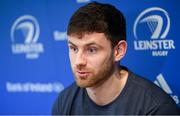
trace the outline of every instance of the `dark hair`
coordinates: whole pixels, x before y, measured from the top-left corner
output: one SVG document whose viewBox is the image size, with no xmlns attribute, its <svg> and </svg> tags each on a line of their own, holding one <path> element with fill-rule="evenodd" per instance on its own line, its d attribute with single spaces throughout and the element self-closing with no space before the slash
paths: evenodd
<svg viewBox="0 0 180 116">
<path fill-rule="evenodd" d="M 96 2 L 93 2 L 81 7 L 74 13 L 70 19 L 68 26 L 67 33 L 68 35 L 75 34 L 81 36 L 86 33 L 94 33 L 92 32 L 104 33 L 108 40 L 109 39 L 111 41 L 112 47 L 116 46 L 117 43 L 121 40 L 126 40 L 126 24 L 125 19 L 122 13 L 117 9 L 113 6 L 109 4 L 104 4 Z"/>
</svg>

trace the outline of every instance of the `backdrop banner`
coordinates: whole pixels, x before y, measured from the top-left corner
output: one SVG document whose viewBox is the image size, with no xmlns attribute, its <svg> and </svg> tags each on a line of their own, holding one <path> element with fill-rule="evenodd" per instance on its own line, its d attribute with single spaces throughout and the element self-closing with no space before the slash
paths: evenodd
<svg viewBox="0 0 180 116">
<path fill-rule="evenodd" d="M 0 100 L 1 98 L 0 107 L 0 115 L 37 114 L 47 115 L 51 114 L 52 105 L 60 92 L 74 81 L 74 79 L 70 64 L 68 52 L 67 39 L 66 31 L 68 22 L 72 14 L 80 7 L 94 0 L 1 0 L 0 3 Z M 178 12 L 180 1 L 176 0 L 107 0 L 95 0 L 104 3 L 109 3 L 115 6 L 124 13 L 127 22 L 127 36 L 128 48 L 126 56 L 122 60 L 121 64 L 128 67 L 132 71 L 150 80 L 159 86 L 172 97 L 179 106 L 180 88 L 178 83 L 180 82 L 180 75 L 178 71 L 180 55 L 178 55 L 180 51 L 179 26 L 180 16 Z"/>
</svg>

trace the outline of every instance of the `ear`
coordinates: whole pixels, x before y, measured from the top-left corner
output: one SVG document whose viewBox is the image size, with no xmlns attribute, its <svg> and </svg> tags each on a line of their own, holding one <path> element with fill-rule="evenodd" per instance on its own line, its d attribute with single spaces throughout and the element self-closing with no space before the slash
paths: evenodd
<svg viewBox="0 0 180 116">
<path fill-rule="evenodd" d="M 127 48 L 127 42 L 124 40 L 123 40 L 119 41 L 119 42 L 114 49 L 114 60 L 118 62 L 119 61 L 125 56 Z"/>
</svg>

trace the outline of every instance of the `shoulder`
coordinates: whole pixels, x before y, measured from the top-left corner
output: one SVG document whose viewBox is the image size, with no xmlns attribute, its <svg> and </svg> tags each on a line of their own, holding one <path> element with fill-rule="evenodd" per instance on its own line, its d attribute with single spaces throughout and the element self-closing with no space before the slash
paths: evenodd
<svg viewBox="0 0 180 116">
<path fill-rule="evenodd" d="M 70 107 L 73 101 L 73 99 L 76 93 L 79 89 L 79 87 L 75 84 L 77 83 L 74 83 L 72 84 L 66 88 L 61 92 L 59 94 L 53 106 L 52 113 L 53 115 L 57 115 L 61 114 L 65 115 L 70 109 Z"/>
<path fill-rule="evenodd" d="M 153 99 L 156 103 L 165 101 L 168 99 L 168 100 L 171 99 L 170 97 L 166 92 L 156 85 L 151 81 L 146 78 L 145 78 L 134 73 L 129 71 L 129 74 L 131 79 L 131 83 L 134 87 L 135 86 L 149 96 L 153 98 Z"/>
<path fill-rule="evenodd" d="M 136 93 L 140 93 L 139 99 L 144 99 L 144 101 L 143 102 L 145 111 L 146 111 L 150 114 L 180 114 L 179 109 L 175 102 L 171 97 L 171 96 L 166 93 L 166 92 L 156 85 L 151 81 L 134 73 L 130 71 L 129 72 L 129 78 L 131 85 L 129 85 L 133 88 L 136 88 Z"/>
<path fill-rule="evenodd" d="M 75 82 L 73 83 L 62 91 L 59 95 L 60 98 L 65 98 L 63 97 L 67 98 L 68 96 L 71 97 L 69 96 L 75 94 L 75 93 L 79 88 L 76 84 Z"/>
</svg>

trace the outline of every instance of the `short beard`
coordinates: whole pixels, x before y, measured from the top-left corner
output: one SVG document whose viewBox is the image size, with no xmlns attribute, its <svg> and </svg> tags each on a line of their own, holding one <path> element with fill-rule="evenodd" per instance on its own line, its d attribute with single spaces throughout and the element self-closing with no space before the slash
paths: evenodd
<svg viewBox="0 0 180 116">
<path fill-rule="evenodd" d="M 113 56 L 113 55 L 112 53 L 108 60 L 107 59 L 105 63 L 103 63 L 103 65 L 99 72 L 95 75 L 91 79 L 88 83 L 84 84 L 85 83 L 78 83 L 78 77 L 76 77 L 76 82 L 78 86 L 84 88 L 93 87 L 97 87 L 104 83 L 105 81 L 109 79 L 114 72 L 115 70 L 115 65 L 116 65 L 113 59 L 114 59 Z"/>
</svg>

